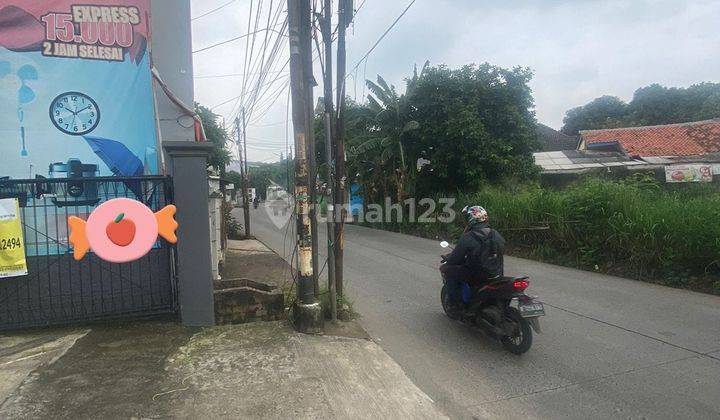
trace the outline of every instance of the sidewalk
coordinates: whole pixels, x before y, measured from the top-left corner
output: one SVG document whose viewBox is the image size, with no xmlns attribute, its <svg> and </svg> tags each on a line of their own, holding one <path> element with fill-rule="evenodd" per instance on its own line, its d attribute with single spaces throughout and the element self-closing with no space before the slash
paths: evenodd
<svg viewBox="0 0 720 420">
<path fill-rule="evenodd" d="M 367 339 L 332 336 L 313 336 L 295 333 L 284 320 L 198 329 L 167 322 L 129 322 L 123 325 L 112 324 L 73 329 L 45 330 L 24 334 L 0 334 L 0 418 L 60 418 L 75 419 L 98 418 L 255 418 L 371 419 L 382 418 L 433 419 L 444 418 L 432 401 L 409 380 L 398 365 L 375 343 Z"/>
</svg>

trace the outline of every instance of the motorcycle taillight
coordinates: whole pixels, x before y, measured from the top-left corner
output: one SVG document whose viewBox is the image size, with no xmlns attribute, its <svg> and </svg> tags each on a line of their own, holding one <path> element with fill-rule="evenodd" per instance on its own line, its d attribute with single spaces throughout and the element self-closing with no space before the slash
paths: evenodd
<svg viewBox="0 0 720 420">
<path fill-rule="evenodd" d="M 524 291 L 529 285 L 529 281 L 524 279 L 522 280 L 515 280 L 513 284 L 514 289 L 518 290 L 519 291 Z"/>
</svg>

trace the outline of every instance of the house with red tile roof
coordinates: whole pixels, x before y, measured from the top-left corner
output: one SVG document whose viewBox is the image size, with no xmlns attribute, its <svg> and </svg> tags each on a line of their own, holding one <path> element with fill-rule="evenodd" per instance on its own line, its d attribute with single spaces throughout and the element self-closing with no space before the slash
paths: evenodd
<svg viewBox="0 0 720 420">
<path fill-rule="evenodd" d="M 712 119 L 703 121 L 665 125 L 580 131 L 581 138 L 579 146 L 579 150 L 604 150 L 613 149 L 623 152 L 632 158 L 673 157 L 700 157 L 708 155 L 717 155 L 720 151 L 720 119 Z"/>
</svg>

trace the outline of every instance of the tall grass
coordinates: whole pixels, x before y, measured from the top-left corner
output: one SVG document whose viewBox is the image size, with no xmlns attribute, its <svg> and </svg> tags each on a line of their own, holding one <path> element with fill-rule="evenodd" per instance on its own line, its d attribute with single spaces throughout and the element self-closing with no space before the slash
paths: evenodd
<svg viewBox="0 0 720 420">
<path fill-rule="evenodd" d="M 615 180 L 586 179 L 563 189 L 548 189 L 535 186 L 513 186 L 501 188 L 486 188 L 476 193 L 459 195 L 456 207 L 457 212 L 466 204 L 480 204 L 488 210 L 492 225 L 506 237 L 511 248 L 516 254 L 583 268 L 620 274 L 640 279 L 656 281 L 675 286 L 690 287 L 720 294 L 720 192 L 711 187 L 691 187 L 684 189 L 668 190 L 653 182 L 646 180 L 619 181 Z M 430 237 L 456 238 L 462 227 L 458 224 L 396 225 L 389 228 Z"/>
</svg>

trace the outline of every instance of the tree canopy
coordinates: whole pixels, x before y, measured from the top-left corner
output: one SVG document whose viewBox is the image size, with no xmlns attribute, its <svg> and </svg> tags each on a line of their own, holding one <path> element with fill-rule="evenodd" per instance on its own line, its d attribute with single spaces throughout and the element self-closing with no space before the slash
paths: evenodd
<svg viewBox="0 0 720 420">
<path fill-rule="evenodd" d="M 464 66 L 455 70 L 443 65 L 430 66 L 426 63 L 420 71 L 416 70 L 406 80 L 406 89 L 402 94 L 379 75 L 375 82 L 367 81 L 370 92 L 367 103 L 361 105 L 348 100 L 346 114 L 348 173 L 351 179 L 360 183 L 366 198 L 374 201 L 388 196 L 397 201 L 410 196 L 423 196 L 441 192 L 477 190 L 486 182 L 533 178 L 538 173 L 531 155 L 536 146 L 536 124 L 532 94 L 528 84 L 533 74 L 526 68 L 506 69 L 488 64 Z"/>
<path fill-rule="evenodd" d="M 630 103 L 626 103 L 617 97 L 607 96 L 597 98 L 585 105 L 568 110 L 564 119 L 564 125 L 562 130 L 565 134 L 576 135 L 581 130 L 668 124 L 698 121 L 720 117 L 720 83 L 698 83 L 687 88 L 665 87 L 658 84 L 654 84 L 637 89 Z"/>
<path fill-rule="evenodd" d="M 208 108 L 197 103 L 195 103 L 195 110 L 202 122 L 206 137 L 214 146 L 208 159 L 208 165 L 224 173 L 225 167 L 231 162 L 230 154 L 226 147 L 229 136 L 222 126 L 218 122 L 219 115 L 215 114 Z"/>
<path fill-rule="evenodd" d="M 249 188 L 256 188 L 256 193 L 260 198 L 265 199 L 267 188 L 274 183 L 279 185 L 287 189 L 288 171 L 288 163 L 285 159 L 280 162 L 268 163 L 251 163 L 249 170 Z M 290 171 L 295 170 L 290 161 Z M 236 189 L 242 184 L 238 183 Z"/>
</svg>

